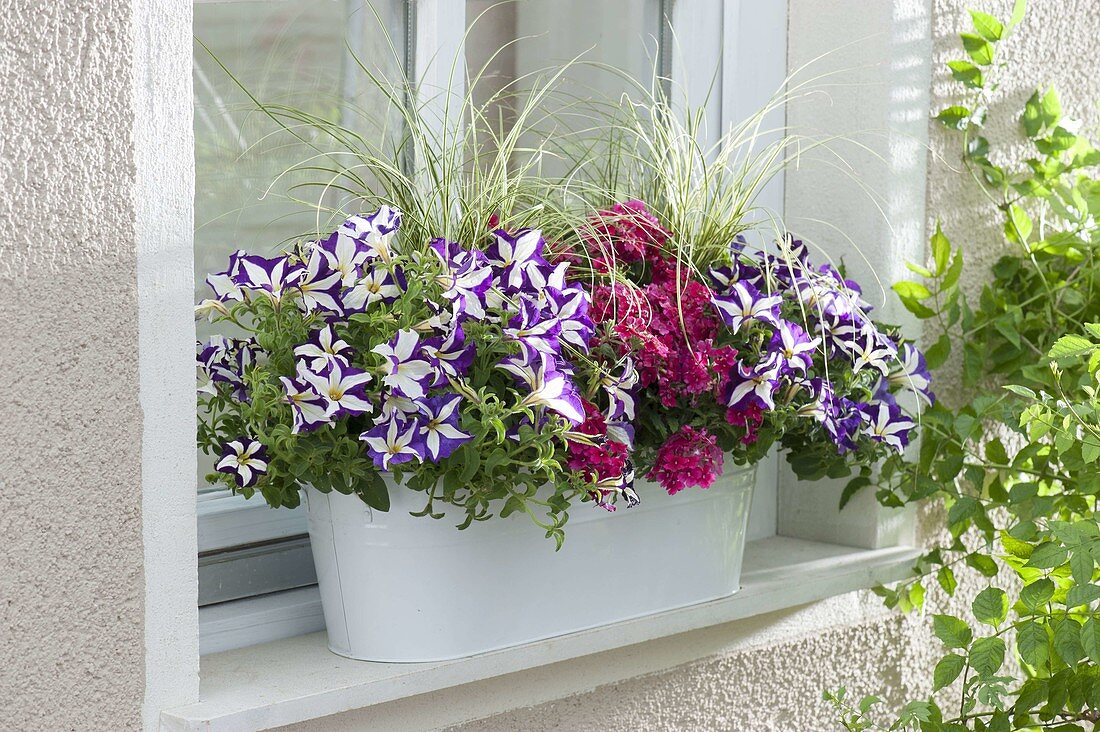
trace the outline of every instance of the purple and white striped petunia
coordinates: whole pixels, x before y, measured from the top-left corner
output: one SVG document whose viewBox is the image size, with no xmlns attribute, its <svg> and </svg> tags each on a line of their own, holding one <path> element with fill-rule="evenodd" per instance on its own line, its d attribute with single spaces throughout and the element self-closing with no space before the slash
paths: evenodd
<svg viewBox="0 0 1100 732">
<path fill-rule="evenodd" d="M 346 367 L 338 362 L 329 362 L 317 373 L 304 368 L 298 369 L 298 377 L 306 382 L 319 394 L 332 402 L 334 408 L 330 416 L 334 420 L 342 416 L 372 413 L 374 406 L 367 397 L 365 385 L 372 379 L 368 372 L 358 369 Z"/>
<path fill-rule="evenodd" d="M 293 418 L 292 433 L 296 434 L 311 431 L 325 424 L 331 423 L 336 407 L 327 397 L 320 394 L 308 382 L 301 378 L 302 374 L 306 370 L 303 365 L 299 363 L 299 378 L 293 379 L 285 377 L 280 377 L 288 401 L 292 409 Z"/>
<path fill-rule="evenodd" d="M 852 358 L 852 364 L 853 372 L 858 372 L 865 368 L 873 368 L 879 371 L 884 377 L 888 376 L 891 364 L 897 362 L 898 354 L 896 344 L 875 328 L 873 324 L 869 324 L 856 339 L 850 341 L 846 340 L 839 341 Z"/>
<path fill-rule="evenodd" d="M 928 406 L 934 404 L 935 396 L 931 389 L 931 377 L 923 353 L 912 344 L 904 343 L 898 358 L 891 369 L 887 380 L 890 385 L 914 394 Z"/>
<path fill-rule="evenodd" d="M 399 395 L 415 400 L 424 397 L 435 376 L 435 369 L 419 344 L 419 336 L 414 330 L 400 330 L 389 343 L 376 346 L 371 351 L 386 358 L 387 372 L 383 379 L 383 383 L 391 388 Z"/>
<path fill-rule="evenodd" d="M 812 366 L 813 354 L 820 343 L 820 338 L 811 339 L 799 325 L 786 320 L 781 320 L 769 344 L 769 350 L 777 354 L 779 359 L 781 373 L 785 374 L 794 371 L 799 371 L 805 374 Z"/>
<path fill-rule="evenodd" d="M 295 355 L 309 360 L 308 366 L 311 371 L 318 372 L 328 363 L 337 362 L 345 367 L 349 365 L 349 360 L 352 350 L 346 342 L 338 338 L 332 324 L 327 324 L 322 329 L 312 332 L 307 343 L 297 346 L 294 350 Z"/>
<path fill-rule="evenodd" d="M 367 253 L 358 240 L 347 231 L 337 230 L 324 239 L 313 244 L 313 251 L 319 251 L 324 256 L 329 269 L 340 274 L 340 281 L 343 286 L 352 286 L 360 276 L 362 264 L 367 260 Z"/>
<path fill-rule="evenodd" d="M 634 366 L 632 359 L 628 356 L 624 361 L 622 372 L 617 377 L 608 370 L 602 370 L 600 384 L 607 393 L 609 400 L 609 409 L 605 416 L 608 421 L 625 419 L 632 420 L 635 415 L 635 407 L 634 390 L 639 380 L 639 376 Z"/>
<path fill-rule="evenodd" d="M 585 354 L 589 351 L 588 343 L 594 331 L 594 325 L 588 314 L 590 300 L 587 292 L 579 285 L 569 285 L 563 290 L 548 286 L 540 291 L 540 300 L 545 302 L 545 310 L 554 316 L 560 325 L 559 341 L 572 345 Z"/>
<path fill-rule="evenodd" d="M 257 440 L 246 437 L 241 437 L 227 443 L 223 448 L 220 459 L 214 468 L 219 472 L 225 473 L 233 476 L 240 488 L 250 487 L 256 483 L 261 475 L 268 471 L 266 448 Z"/>
<path fill-rule="evenodd" d="M 524 289 L 526 278 L 526 269 L 531 262 L 541 265 L 548 265 L 542 255 L 545 243 L 538 229 L 525 229 L 518 231 L 513 235 L 499 229 L 493 233 L 493 241 L 485 250 L 486 259 L 501 273 L 501 286 L 513 290 Z"/>
<path fill-rule="evenodd" d="M 404 420 L 396 416 L 388 421 L 378 424 L 368 431 L 361 434 L 359 439 L 366 443 L 367 451 L 375 465 L 387 472 L 392 464 L 399 464 L 413 460 L 424 461 L 423 446 L 418 441 L 420 426 L 416 419 Z"/>
<path fill-rule="evenodd" d="M 746 282 L 740 281 L 733 284 L 728 295 L 715 295 L 711 301 L 724 321 L 736 334 L 747 321 L 757 321 L 777 326 L 779 318 L 779 307 L 782 302 L 782 297 L 778 295 L 764 296 L 756 287 Z"/>
<path fill-rule="evenodd" d="M 896 403 L 889 401 L 879 401 L 859 406 L 859 411 L 864 423 L 864 432 L 877 442 L 884 443 L 901 453 L 909 442 L 909 433 L 916 425 L 909 417 L 905 415 Z"/>
<path fill-rule="evenodd" d="M 365 312 L 374 302 L 391 303 L 400 297 L 406 286 L 406 281 L 402 270 L 395 266 L 392 272 L 383 267 L 367 267 L 361 277 L 342 295 L 342 304 L 347 313 Z"/>
<path fill-rule="evenodd" d="M 754 404 L 767 409 L 775 409 L 774 395 L 779 383 L 779 375 L 780 367 L 776 359 L 773 358 L 754 367 L 750 367 L 738 362 L 733 371 L 727 389 L 726 402 L 727 406 L 734 409 L 742 409 Z"/>
<path fill-rule="evenodd" d="M 445 240 L 435 240 L 432 246 L 446 268 L 438 277 L 437 281 L 443 289 L 443 297 L 455 304 L 456 311 L 465 316 L 480 320 L 486 317 L 486 297 L 493 280 L 493 271 L 482 252 L 463 250 Z"/>
<path fill-rule="evenodd" d="M 298 281 L 297 287 L 301 295 L 301 306 L 306 313 L 319 309 L 330 312 L 342 313 L 342 307 L 339 300 L 342 278 L 341 272 L 330 269 L 326 255 L 322 250 L 314 248 L 310 254 L 305 272 Z"/>
<path fill-rule="evenodd" d="M 504 335 L 535 351 L 556 356 L 560 351 L 559 336 L 562 328 L 558 320 L 542 310 L 533 299 L 520 295 L 517 314 L 510 319 L 503 331 Z"/>
<path fill-rule="evenodd" d="M 438 366 L 439 377 L 436 381 L 436 386 L 449 378 L 455 378 L 465 375 L 473 361 L 476 354 L 476 345 L 472 342 L 467 342 L 464 331 L 461 325 L 455 324 L 445 336 L 437 336 L 423 340 L 421 347 L 430 360 Z"/>
<path fill-rule="evenodd" d="M 239 257 L 239 268 L 232 278 L 233 283 L 241 288 L 260 291 L 276 302 L 280 301 L 285 291 L 290 287 L 298 283 L 305 271 L 301 265 L 292 264 L 288 256 L 284 255 L 270 259 L 254 255 Z"/>
<path fill-rule="evenodd" d="M 436 462 L 449 456 L 462 444 L 472 439 L 473 436 L 458 429 L 458 408 L 463 398 L 460 394 L 446 394 L 448 395 L 426 398 L 419 403 L 423 419 L 420 423 L 420 440 L 425 448 L 427 457 Z"/>
<path fill-rule="evenodd" d="M 353 216 L 348 218 L 340 228 L 340 232 L 348 234 L 358 240 L 367 259 L 378 259 L 387 264 L 392 261 L 394 255 L 397 251 L 395 247 L 394 234 L 400 227 L 401 213 L 396 209 L 384 205 L 375 212 L 366 216 Z"/>
<path fill-rule="evenodd" d="M 498 363 L 498 367 L 510 373 L 521 384 L 527 387 L 529 392 L 521 401 L 521 406 L 544 406 L 565 417 L 575 425 L 584 422 L 584 410 L 580 396 L 573 382 L 557 368 L 554 358 L 544 353 L 527 353 L 507 358 Z"/>
<path fill-rule="evenodd" d="M 213 273 L 207 276 L 205 281 L 213 292 L 217 300 L 221 302 L 243 300 L 243 293 L 241 288 L 234 279 L 240 271 L 241 259 L 247 256 L 243 251 L 238 250 L 229 256 L 229 265 L 226 271 L 218 273 Z"/>
</svg>

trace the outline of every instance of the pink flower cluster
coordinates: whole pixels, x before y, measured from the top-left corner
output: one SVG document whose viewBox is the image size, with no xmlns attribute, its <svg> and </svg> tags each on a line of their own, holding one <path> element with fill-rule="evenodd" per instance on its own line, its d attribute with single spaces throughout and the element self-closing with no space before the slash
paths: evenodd
<svg viewBox="0 0 1100 732">
<path fill-rule="evenodd" d="M 588 250 L 594 254 L 593 263 L 598 271 L 609 271 L 615 263 L 632 263 L 656 257 L 671 234 L 661 226 L 657 218 L 650 212 L 641 200 L 629 200 L 597 213 L 592 219 L 592 229 L 586 243 Z"/>
<path fill-rule="evenodd" d="M 673 435 L 658 449 L 654 467 L 647 476 L 661 485 L 672 496 L 685 488 L 695 486 L 708 489 L 722 472 L 723 464 L 723 452 L 717 444 L 717 438 L 705 430 L 686 425 Z"/>
<path fill-rule="evenodd" d="M 685 397 L 689 403 L 703 395 L 718 396 L 725 387 L 736 358 L 736 350 L 727 346 L 717 346 L 713 343 L 722 325 L 711 303 L 713 293 L 709 287 L 690 276 L 687 268 L 678 268 L 676 260 L 663 256 L 657 249 L 649 249 L 647 261 L 652 273 L 651 282 L 641 288 L 618 282 L 596 287 L 590 315 L 596 325 L 607 324 L 617 340 L 620 355 L 631 354 L 635 359 L 642 388 L 657 384 L 662 404 L 670 408 L 677 407 Z"/>
<path fill-rule="evenodd" d="M 597 406 L 587 401 L 583 401 L 585 416 L 584 422 L 574 428 L 575 432 L 593 437 L 594 445 L 572 440 L 567 443 L 568 453 L 567 466 L 572 470 L 582 472 L 587 480 L 595 484 L 623 475 L 629 456 L 629 449 L 626 444 L 608 439 L 606 418 Z M 606 507 L 614 511 L 612 506 L 599 502 Z"/>
</svg>

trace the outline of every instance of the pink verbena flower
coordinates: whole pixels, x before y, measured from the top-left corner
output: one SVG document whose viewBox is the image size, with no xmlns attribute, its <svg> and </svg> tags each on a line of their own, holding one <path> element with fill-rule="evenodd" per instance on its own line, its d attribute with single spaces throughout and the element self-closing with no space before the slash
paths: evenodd
<svg viewBox="0 0 1100 732">
<path fill-rule="evenodd" d="M 651 213 L 643 202 L 636 199 L 614 205 L 609 209 L 597 212 L 592 223 L 592 231 L 586 243 L 593 254 L 604 260 L 612 259 L 625 263 L 633 263 L 644 259 L 649 260 L 659 257 L 660 250 L 671 234 L 661 226 L 657 218 Z"/>
<path fill-rule="evenodd" d="M 622 475 L 629 453 L 628 447 L 624 444 L 607 439 L 607 429 L 605 417 L 593 403 L 584 400 L 585 420 L 573 431 L 592 436 L 599 445 L 592 445 L 576 441 L 567 441 L 567 467 L 584 475 L 585 479 L 593 483 Z"/>
<path fill-rule="evenodd" d="M 704 429 L 685 425 L 658 449 L 654 467 L 646 477 L 657 482 L 672 496 L 685 488 L 694 486 L 709 488 L 721 473 L 724 461 L 722 451 L 717 444 L 717 438 Z"/>
<path fill-rule="evenodd" d="M 749 445 L 754 444 L 758 437 L 757 432 L 763 421 L 763 407 L 757 402 L 753 401 L 744 405 L 728 408 L 725 419 L 731 424 L 745 428 L 746 434 L 741 437 L 742 444 Z"/>
</svg>

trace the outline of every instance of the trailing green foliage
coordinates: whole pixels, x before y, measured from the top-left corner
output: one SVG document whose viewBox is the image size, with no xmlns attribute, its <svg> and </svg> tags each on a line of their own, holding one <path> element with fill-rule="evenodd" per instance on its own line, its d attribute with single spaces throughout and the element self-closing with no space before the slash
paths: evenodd
<svg viewBox="0 0 1100 732">
<path fill-rule="evenodd" d="M 847 730 L 995 731 L 1092 729 L 1100 716 L 1100 590 L 1095 564 L 1100 560 L 1100 530 L 1095 511 L 1100 484 L 1100 265 L 1096 259 L 1100 235 L 1100 181 L 1091 167 L 1100 164 L 1096 145 L 1065 117 L 1055 90 L 1037 90 L 1027 101 L 1019 121 L 1032 153 L 1019 167 L 1001 166 L 984 132 L 999 58 L 997 45 L 1020 20 L 1023 2 L 1007 25 L 981 13 L 973 13 L 974 32 L 961 35 L 967 59 L 949 62 L 953 76 L 969 90 L 967 102 L 942 110 L 937 119 L 960 134 L 965 169 L 1002 215 L 1004 238 L 1014 249 L 993 266 L 992 277 L 975 304 L 959 288 L 963 257 L 938 226 L 931 239 L 931 262 L 909 267 L 925 281 L 897 283 L 895 291 L 913 315 L 937 323 L 942 334 L 926 353 L 931 368 L 942 367 L 953 354 L 961 357 L 963 382 L 975 396 L 959 406 L 939 404 L 925 413 L 919 462 L 908 466 L 896 459 L 884 467 L 878 498 L 890 507 L 942 498 L 949 540 L 921 557 L 913 578 L 895 587 L 877 589 L 888 606 L 906 610 L 923 607 L 926 587 L 934 583 L 953 596 L 961 573 L 976 573 L 985 586 L 962 616 L 934 615 L 933 629 L 945 652 L 932 672 L 933 696 L 911 703 L 892 716 L 876 713 L 874 696 L 852 703 L 842 690 L 826 694 Z"/>
</svg>

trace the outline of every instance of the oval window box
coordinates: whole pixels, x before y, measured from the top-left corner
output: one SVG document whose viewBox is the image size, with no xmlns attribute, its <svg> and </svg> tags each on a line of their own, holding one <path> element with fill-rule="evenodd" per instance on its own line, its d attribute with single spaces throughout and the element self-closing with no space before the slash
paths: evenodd
<svg viewBox="0 0 1100 732">
<path fill-rule="evenodd" d="M 310 535 L 330 650 L 352 659 L 387 662 L 426 662 L 461 658 L 726 597 L 738 590 L 755 469 L 732 466 L 707 490 L 691 488 L 671 497 L 655 484 L 639 480 L 640 505 L 609 512 L 588 504 L 575 506 L 565 527 L 565 542 L 561 551 L 523 514 L 479 522 L 459 532 L 453 520 L 410 516 L 409 511 L 423 509 L 422 494 L 390 485 L 392 506 L 388 513 L 371 511 L 358 497 L 306 489 Z"/>
</svg>

